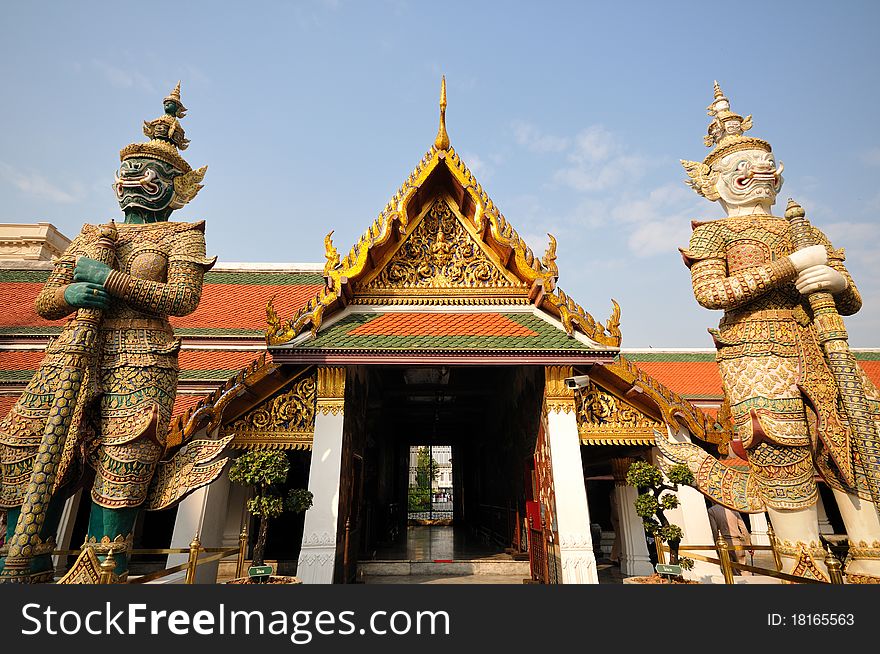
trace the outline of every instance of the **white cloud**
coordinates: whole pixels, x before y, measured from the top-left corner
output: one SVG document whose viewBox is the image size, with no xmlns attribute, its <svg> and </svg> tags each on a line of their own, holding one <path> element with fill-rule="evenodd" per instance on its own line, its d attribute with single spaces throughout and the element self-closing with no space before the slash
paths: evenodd
<svg viewBox="0 0 880 654">
<path fill-rule="evenodd" d="M 517 144 L 531 151 L 544 153 L 553 152 L 560 152 L 569 148 L 569 139 L 544 133 L 535 126 L 529 123 L 522 121 L 514 121 L 512 127 L 514 135 L 514 139 Z"/>
<path fill-rule="evenodd" d="M 530 244 L 539 243 L 537 229 L 541 227 L 561 238 L 580 239 L 584 232 L 604 229 L 619 232 L 630 254 L 639 257 L 676 253 L 678 247 L 686 246 L 691 234 L 690 221 L 696 217 L 706 215 L 706 202 L 682 184 L 669 183 L 651 188 L 640 182 L 654 162 L 651 158 L 624 145 L 613 132 L 600 125 L 589 126 L 571 138 L 549 137 L 534 126 L 521 123 L 517 126 L 516 141 L 527 149 L 557 152 L 562 160 L 552 175 L 552 181 L 575 192 L 569 200 L 571 208 L 552 220 L 534 210 L 523 212 L 538 219 L 529 222 L 534 232 L 526 239 Z"/>
<path fill-rule="evenodd" d="M 568 217 L 569 222 L 580 228 L 592 229 L 599 228 L 608 223 L 608 217 L 611 210 L 611 205 L 610 198 L 599 198 L 589 197 L 581 200 L 573 209 Z"/>
<path fill-rule="evenodd" d="M 823 225 L 822 230 L 837 248 L 836 243 L 844 243 L 848 242 L 853 244 L 866 243 L 874 244 L 880 241 L 880 225 L 875 223 L 859 222 L 837 222 Z"/>
<path fill-rule="evenodd" d="M 875 146 L 861 153 L 860 158 L 864 164 L 872 166 L 880 166 L 880 147 Z"/>
<path fill-rule="evenodd" d="M 581 192 L 592 192 L 603 191 L 632 182 L 642 177 L 649 164 L 649 160 L 641 154 L 627 151 L 615 138 L 611 132 L 599 125 L 594 125 L 580 132 L 574 139 L 574 147 L 569 150 L 567 158 L 568 165 L 557 170 L 553 177 L 556 181 Z"/>
<path fill-rule="evenodd" d="M 653 189 L 645 195 L 621 201 L 610 214 L 616 223 L 633 225 L 627 241 L 630 251 L 638 257 L 675 253 L 679 247 L 686 247 L 691 233 L 690 220 L 704 212 L 703 202 L 686 188 L 668 184 Z"/>
<path fill-rule="evenodd" d="M 139 90 L 151 93 L 155 92 L 155 88 L 148 78 L 141 73 L 135 70 L 127 70 L 101 60 L 94 59 L 92 62 L 94 68 L 98 70 L 109 83 L 116 88 L 125 89 L 130 89 L 135 88 Z"/>
<path fill-rule="evenodd" d="M 608 160 L 616 152 L 621 150 L 611 133 L 601 125 L 593 125 L 582 131 L 575 137 L 575 151 L 571 158 L 576 161 L 586 161 L 598 163 Z"/>
<path fill-rule="evenodd" d="M 461 153 L 461 158 L 474 175 L 480 180 L 481 184 L 484 184 L 486 178 L 491 177 L 492 167 L 487 161 L 478 155 L 472 153 L 465 152 Z"/>
<path fill-rule="evenodd" d="M 71 204 L 81 201 L 84 197 L 84 190 L 80 184 L 71 184 L 69 189 L 65 189 L 51 182 L 46 178 L 38 173 L 21 171 L 4 162 L 0 162 L 0 179 L 12 185 L 24 194 L 62 204 Z"/>
<path fill-rule="evenodd" d="M 686 247 L 689 239 L 691 230 L 689 222 L 679 217 L 672 217 L 659 220 L 652 220 L 637 226 L 628 239 L 628 247 L 637 257 L 645 257 L 660 254 L 667 254 L 677 252 L 678 247 Z"/>
</svg>

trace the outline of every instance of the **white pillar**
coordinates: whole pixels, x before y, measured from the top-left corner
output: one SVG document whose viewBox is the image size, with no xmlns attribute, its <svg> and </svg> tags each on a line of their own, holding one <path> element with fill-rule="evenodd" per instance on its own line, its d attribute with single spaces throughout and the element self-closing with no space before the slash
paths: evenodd
<svg viewBox="0 0 880 654">
<path fill-rule="evenodd" d="M 226 520 L 229 490 L 230 485 L 228 475 L 224 472 L 212 483 L 193 492 L 179 504 L 171 541 L 170 548 L 188 548 L 195 535 L 199 535 L 203 547 L 220 547 L 223 543 L 223 532 Z M 195 583 L 216 583 L 219 562 L 209 563 L 196 568 Z M 168 556 L 166 569 L 187 562 L 188 554 L 173 554 Z M 158 583 L 182 583 L 185 573 L 180 572 L 161 579 Z"/>
<path fill-rule="evenodd" d="M 222 547 L 237 547 L 239 543 L 239 536 L 249 517 L 246 507 L 246 503 L 249 498 L 251 488 L 240 484 L 230 484 L 227 501 L 227 506 L 222 539 Z"/>
<path fill-rule="evenodd" d="M 680 505 L 677 509 L 667 511 L 666 515 L 670 522 L 676 524 L 682 528 L 683 534 L 681 545 L 713 545 L 715 542 L 710 525 L 706 504 L 705 496 L 694 488 L 680 485 L 676 493 L 679 499 Z M 712 577 L 721 574 L 719 566 L 714 564 L 699 561 L 695 561 L 694 569 L 682 573 L 687 578 L 712 583 Z M 687 429 L 683 427 L 676 433 L 668 429 L 670 438 L 682 442 L 691 442 L 690 436 Z M 669 466 L 674 465 L 662 456 L 659 450 L 655 447 L 652 452 L 655 463 L 661 459 Z M 688 552 L 684 551 L 680 554 L 686 557 Z"/>
<path fill-rule="evenodd" d="M 750 529 L 751 542 L 755 545 L 769 546 L 770 544 L 767 516 L 765 512 L 748 514 Z"/>
<path fill-rule="evenodd" d="M 642 520 L 636 513 L 634 503 L 638 495 L 637 489 L 628 485 L 615 483 L 614 490 L 616 503 L 619 511 L 618 525 L 621 532 L 620 537 L 621 551 L 620 555 L 621 567 L 621 573 L 628 576 L 650 575 L 654 572 L 647 546 L 647 542 Z"/>
<path fill-rule="evenodd" d="M 57 548 L 61 550 L 67 550 L 71 549 L 71 542 L 80 503 L 83 493 L 83 489 L 79 489 L 78 491 L 67 499 L 63 508 L 57 533 Z M 53 563 L 57 575 L 62 576 L 67 572 L 67 557 L 53 556 Z M 77 543 L 77 548 L 80 544 L 81 543 Z"/>
<path fill-rule="evenodd" d="M 818 525 L 820 534 L 834 534 L 834 529 L 830 522 L 826 512 L 821 494 L 820 493 L 817 497 Z"/>
<path fill-rule="evenodd" d="M 322 413 L 319 400 L 319 409 L 315 417 L 315 428 L 309 476 L 309 489 L 313 495 L 313 506 L 306 511 L 302 544 L 297 569 L 297 577 L 305 584 L 332 584 L 336 555 L 336 538 L 337 532 L 344 415 L 342 409 L 335 413 Z"/>
<path fill-rule="evenodd" d="M 704 495 L 694 488 L 679 486 L 678 495 L 680 503 L 680 507 L 668 513 L 672 520 L 681 526 L 684 533 L 681 545 L 713 545 L 715 541 L 712 535 Z M 706 577 L 720 574 L 720 569 L 717 565 L 696 561 L 693 569 L 684 573 L 685 578 L 702 580 Z M 687 552 L 683 552 L 682 556 L 687 556 Z"/>
<path fill-rule="evenodd" d="M 598 583 L 595 555 L 593 551 L 589 512 L 580 448 L 580 442 L 575 413 L 551 409 L 548 413 L 548 439 L 551 455 L 551 463 L 556 503 L 556 513 L 563 583 Z"/>
</svg>

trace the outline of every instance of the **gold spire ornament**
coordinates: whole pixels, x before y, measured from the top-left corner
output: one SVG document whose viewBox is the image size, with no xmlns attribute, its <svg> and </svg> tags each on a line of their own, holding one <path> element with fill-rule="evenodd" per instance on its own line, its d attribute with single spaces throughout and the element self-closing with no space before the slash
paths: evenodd
<svg viewBox="0 0 880 654">
<path fill-rule="evenodd" d="M 130 150 L 131 145 L 124 149 L 121 154 L 131 152 L 128 156 L 153 156 L 169 163 L 185 173 L 190 171 L 190 166 L 178 155 L 178 150 L 184 150 L 188 147 L 190 142 L 185 136 L 185 131 L 178 119 L 184 115 L 186 110 L 180 99 L 180 81 L 177 85 L 163 100 L 165 114 L 151 121 L 144 121 L 143 132 L 151 141 L 147 144 L 138 144 L 142 153 L 135 153 L 139 149 Z M 149 150 L 148 154 L 143 154 L 143 150 Z"/>
<path fill-rule="evenodd" d="M 438 150 L 449 150 L 450 142 L 446 128 L 445 115 L 447 103 L 446 96 L 446 87 L 445 76 L 442 76 L 441 82 L 440 105 L 440 122 L 437 135 L 434 144 Z"/>
<path fill-rule="evenodd" d="M 176 118 L 183 118 L 185 115 L 187 110 L 181 101 L 180 91 L 181 83 L 179 80 L 174 89 L 163 99 L 163 103 L 173 102 L 177 104 L 177 108 L 174 114 Z"/>
<path fill-rule="evenodd" d="M 713 91 L 713 101 L 707 108 L 707 112 L 712 118 L 704 138 L 704 144 L 708 147 L 715 147 L 702 162 L 685 160 L 680 160 L 689 177 L 685 182 L 699 194 L 714 202 L 720 197 L 715 189 L 718 173 L 715 165 L 724 157 L 736 151 L 757 149 L 772 152 L 769 142 L 758 138 L 743 135 L 752 127 L 752 116 L 743 117 L 731 110 L 729 100 L 721 89 L 719 83 L 715 80 Z"/>
<path fill-rule="evenodd" d="M 723 93 L 717 81 L 714 81 L 714 99 L 707 109 L 708 115 L 714 117 L 707 129 L 707 134 L 703 139 L 707 147 L 715 146 L 714 150 L 705 158 L 704 163 L 711 166 L 713 162 L 732 152 L 745 149 L 763 149 L 770 153 L 771 149 L 769 142 L 753 137 L 745 137 L 744 133 L 752 128 L 752 116 L 743 117 L 731 110 L 729 100 Z"/>
<path fill-rule="evenodd" d="M 332 236 L 335 230 L 331 230 L 325 237 L 324 241 L 325 245 L 325 256 L 326 260 L 324 270 L 324 276 L 329 277 L 331 271 L 335 270 L 339 266 L 341 259 L 339 254 L 332 241 Z"/>
<path fill-rule="evenodd" d="M 174 88 L 163 100 L 165 114 L 151 121 L 144 121 L 143 132 L 151 140 L 147 142 L 129 144 L 120 151 L 120 158 L 124 169 L 126 160 L 143 158 L 158 160 L 173 167 L 173 196 L 169 205 L 172 210 L 180 209 L 193 199 L 203 187 L 202 182 L 206 173 L 207 165 L 194 170 L 178 152 L 187 148 L 190 142 L 185 136 L 184 130 L 177 118 L 184 116 L 186 109 L 181 100 L 180 93 L 180 81 Z M 142 186 L 151 180 L 136 178 L 131 183 L 117 176 L 116 185 L 131 186 Z"/>
</svg>

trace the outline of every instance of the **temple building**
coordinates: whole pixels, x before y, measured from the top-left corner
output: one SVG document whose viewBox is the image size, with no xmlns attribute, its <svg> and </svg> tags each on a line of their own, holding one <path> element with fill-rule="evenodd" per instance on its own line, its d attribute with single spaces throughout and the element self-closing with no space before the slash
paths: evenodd
<svg viewBox="0 0 880 654">
<path fill-rule="evenodd" d="M 200 435 L 232 435 L 232 450 L 285 449 L 292 464 L 289 485 L 311 489 L 315 504 L 303 514 L 273 521 L 267 557 L 308 583 L 350 582 L 365 574 L 436 572 L 445 564 L 491 575 L 473 557 L 414 555 L 407 542 L 418 522 L 426 530 L 445 529 L 492 559 L 520 564 L 515 573 L 544 582 L 597 583 L 612 522 L 619 527 L 621 574 L 650 574 L 653 568 L 642 524 L 633 507 L 636 491 L 623 482 L 630 460 L 656 458 L 655 434 L 676 423 L 705 448 L 725 456 L 730 435 L 714 350 L 621 350 L 621 310 L 609 297 L 610 317 L 597 319 L 560 288 L 553 236 L 543 254 L 534 254 L 490 198 L 451 145 L 445 128 L 445 86 L 436 141 L 351 249 L 339 252 L 328 234 L 322 264 L 218 263 L 206 276 L 201 300 L 194 314 L 170 320 L 183 344 L 179 360 L 181 372 L 168 448 Z M 1 227 L 0 284 L 8 300 L 0 325 L 0 411 L 7 412 L 37 367 L 49 339 L 60 332 L 62 322 L 41 320 L 32 305 L 67 239 L 46 223 Z M 243 526 L 255 533 L 245 507 L 246 491 L 223 476 L 170 510 L 146 514 L 138 523 L 134 547 L 185 547 L 197 532 L 206 547 L 235 546 Z M 703 494 L 684 487 L 675 516 L 687 543 L 713 543 Z M 61 548 L 80 544 L 87 516 L 76 495 L 68 501 L 58 540 Z M 412 500 L 421 448 L 433 452 L 427 506 Z M 880 350 L 860 350 L 856 357 L 875 383 L 880 382 Z M 750 524 L 757 542 L 766 537 L 766 521 L 757 513 Z M 716 567 L 699 562 L 689 576 L 703 578 L 719 574 Z M 200 581 L 214 581 L 218 569 L 205 566 L 198 571 Z M 730 466 L 745 464 L 730 454 Z"/>
</svg>

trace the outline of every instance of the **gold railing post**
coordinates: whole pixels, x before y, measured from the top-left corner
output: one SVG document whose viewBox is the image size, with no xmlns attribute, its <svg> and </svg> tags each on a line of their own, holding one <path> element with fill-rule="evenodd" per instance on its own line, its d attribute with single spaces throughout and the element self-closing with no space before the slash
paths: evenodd
<svg viewBox="0 0 880 654">
<path fill-rule="evenodd" d="M 733 570 L 730 564 L 730 552 L 726 542 L 719 531 L 715 545 L 720 560 L 722 573 L 724 577 L 724 583 L 729 585 L 734 584 L 733 575 Z"/>
<path fill-rule="evenodd" d="M 782 571 L 782 564 L 780 555 L 777 548 L 777 540 L 771 523 L 768 520 L 768 536 L 774 559 L 777 573 Z"/>
<path fill-rule="evenodd" d="M 829 573 L 830 583 L 835 584 L 844 584 L 844 580 L 840 561 L 835 556 L 831 551 L 830 546 L 826 546 L 827 553 L 824 561 Z"/>
<path fill-rule="evenodd" d="M 190 544 L 189 557 L 187 564 L 186 574 L 184 583 L 190 585 L 194 584 L 195 573 L 198 563 L 199 551 L 201 547 L 200 539 L 198 534 L 196 534 Z"/>
<path fill-rule="evenodd" d="M 239 550 L 236 569 L 236 578 L 240 578 L 243 576 L 248 542 L 247 526 L 244 526 L 239 537 Z"/>
<path fill-rule="evenodd" d="M 113 583 L 113 574 L 116 564 L 112 548 L 111 548 L 104 560 L 100 565 L 100 569 L 99 584 L 105 585 Z"/>
<path fill-rule="evenodd" d="M 654 535 L 654 542 L 657 558 L 658 564 L 666 564 L 666 559 L 665 550 L 661 539 L 658 535 Z"/>
</svg>

